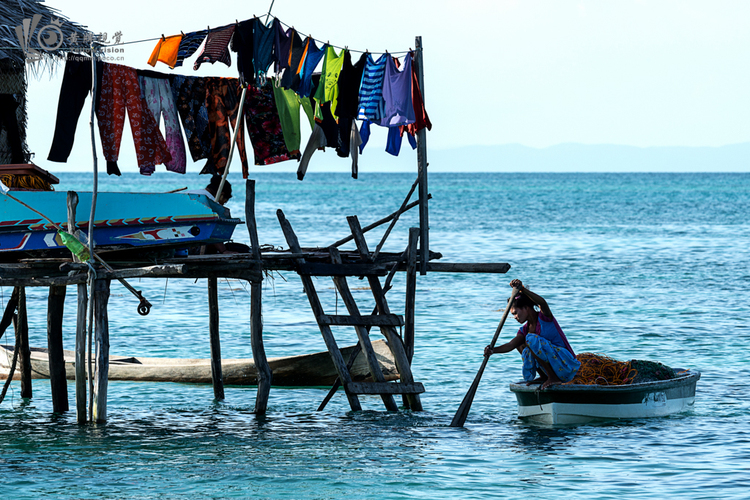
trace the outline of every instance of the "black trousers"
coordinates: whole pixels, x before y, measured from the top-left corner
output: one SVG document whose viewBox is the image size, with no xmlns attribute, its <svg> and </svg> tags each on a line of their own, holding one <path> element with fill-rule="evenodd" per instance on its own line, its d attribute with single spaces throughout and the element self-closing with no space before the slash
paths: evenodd
<svg viewBox="0 0 750 500">
<path fill-rule="evenodd" d="M 83 55 L 69 53 L 67 59 L 59 97 L 55 129 L 52 145 L 48 157 L 48 161 L 61 162 L 66 162 L 73 146 L 77 124 L 81 112 L 92 85 L 91 59 Z M 97 68 L 97 98 L 94 103 L 98 103 L 99 91 L 102 79 L 103 63 L 98 63 Z"/>
</svg>

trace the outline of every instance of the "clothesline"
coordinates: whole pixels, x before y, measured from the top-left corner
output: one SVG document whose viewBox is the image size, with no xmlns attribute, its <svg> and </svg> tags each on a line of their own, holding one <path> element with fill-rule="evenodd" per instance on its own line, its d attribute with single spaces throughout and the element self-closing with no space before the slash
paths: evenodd
<svg viewBox="0 0 750 500">
<path fill-rule="evenodd" d="M 365 50 L 358 50 L 350 49 L 346 46 L 333 45 L 328 42 L 313 37 L 297 30 L 292 26 L 285 23 L 275 16 L 271 15 L 270 18 L 279 22 L 279 23 L 287 28 L 293 28 L 300 36 L 309 38 L 319 44 L 324 44 L 340 50 L 344 49 L 351 52 L 362 53 L 368 53 L 376 55 L 388 54 L 393 55 L 401 55 L 413 52 L 411 48 L 405 51 L 392 52 L 386 51 L 381 52 Z M 129 42 L 124 42 L 121 44 L 131 44 L 145 42 L 156 41 L 165 39 L 165 34 L 160 37 L 152 38 Z M 232 24 L 227 24 L 212 29 L 209 25 L 206 31 L 208 33 L 225 28 Z M 270 27 L 273 21 L 270 23 L 266 22 L 263 26 Z M 240 23 L 237 19 L 235 24 L 239 25 Z M 248 20 L 259 18 L 256 16 Z M 180 34 L 185 35 L 185 32 L 181 31 Z M 192 31 L 187 33 L 194 33 Z"/>
</svg>

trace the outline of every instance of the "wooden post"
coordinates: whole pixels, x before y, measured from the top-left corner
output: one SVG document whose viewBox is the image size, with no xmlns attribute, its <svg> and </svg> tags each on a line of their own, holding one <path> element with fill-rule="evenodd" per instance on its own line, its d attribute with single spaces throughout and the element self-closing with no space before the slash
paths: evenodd
<svg viewBox="0 0 750 500">
<path fill-rule="evenodd" d="M 86 284 L 78 284 L 77 289 L 77 297 L 78 303 L 76 329 L 75 352 L 76 417 L 79 424 L 88 422 L 87 411 L 86 362 L 86 337 L 88 292 Z M 67 191 L 67 231 L 73 235 L 77 235 L 76 218 L 76 210 L 79 199 L 77 193 L 73 191 Z M 79 258 L 73 255 L 73 262 L 80 262 Z"/>
<path fill-rule="evenodd" d="M 219 327 L 219 311 L 218 302 L 217 277 L 208 277 L 209 324 L 210 344 L 211 366 L 212 381 L 215 399 L 221 400 L 225 399 L 222 373 L 220 340 Z"/>
<path fill-rule="evenodd" d="M 65 363 L 64 359 L 62 327 L 66 286 L 50 286 L 49 291 L 47 321 L 48 355 L 48 359 L 53 410 L 54 414 L 69 411 Z"/>
<path fill-rule="evenodd" d="M 15 325 L 16 342 L 15 348 L 19 350 L 19 367 L 21 382 L 21 398 L 33 398 L 31 375 L 30 348 L 28 334 L 28 325 L 25 289 L 24 287 L 17 287 L 18 293 L 18 304 L 17 321 Z"/>
<path fill-rule="evenodd" d="M 98 423 L 107 421 L 107 399 L 109 356 L 109 339 L 107 306 L 110 292 L 110 280 L 96 280 L 94 285 L 95 323 L 96 365 L 95 382 L 93 396 L 93 421 Z"/>
<path fill-rule="evenodd" d="M 418 151 L 417 149 L 419 185 L 420 219 L 420 274 L 424 276 L 427 272 L 427 264 L 429 260 L 429 224 L 428 201 L 428 189 L 426 129 L 422 128 L 417 134 Z M 424 102 L 425 98 L 424 91 L 424 74 L 423 55 L 422 36 L 417 36 L 415 40 L 415 61 L 417 69 L 417 78 Z"/>
<path fill-rule="evenodd" d="M 86 336 L 88 293 L 86 284 L 79 284 L 77 287 L 77 295 L 78 303 L 76 329 L 75 352 L 75 375 L 76 397 L 76 419 L 79 424 L 83 424 L 88 421 L 87 410 L 87 386 L 86 363 Z"/>
<path fill-rule="evenodd" d="M 256 414 L 266 414 L 272 379 L 272 372 L 265 353 L 262 335 L 262 282 L 251 281 L 251 345 L 258 381 L 255 409 Z M 261 271 L 261 256 L 255 214 L 255 181 L 248 179 L 246 183 L 246 202 L 245 206 L 246 220 L 250 238 L 252 255 Z"/>
</svg>

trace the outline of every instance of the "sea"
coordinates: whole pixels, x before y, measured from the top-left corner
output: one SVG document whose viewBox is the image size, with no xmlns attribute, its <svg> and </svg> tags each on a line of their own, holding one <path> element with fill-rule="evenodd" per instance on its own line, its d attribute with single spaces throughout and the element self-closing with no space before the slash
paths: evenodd
<svg viewBox="0 0 750 500">
<path fill-rule="evenodd" d="M 67 383 L 72 410 L 61 415 L 52 413 L 49 381 L 33 380 L 33 398 L 21 399 L 19 382 L 13 382 L 0 408 L 0 497 L 16 499 L 142 499 L 213 498 L 301 499 L 668 498 L 719 499 L 750 498 L 750 173 L 433 173 L 429 178 L 430 248 L 448 262 L 510 263 L 508 274 L 429 273 L 417 279 L 414 379 L 424 384 L 423 411 L 386 412 L 378 396 L 361 396 L 363 411 L 352 412 L 340 390 L 323 411 L 315 411 L 330 388 L 272 388 L 266 415 L 254 415 L 256 387 L 227 387 L 225 400 L 215 401 L 211 385 L 109 381 L 107 423 L 80 426 L 76 421 L 73 381 Z M 620 360 L 643 359 L 700 371 L 694 407 L 667 417 L 560 426 L 540 425 L 520 420 L 509 384 L 521 379 L 521 358 L 516 352 L 491 356 L 463 429 L 448 426 L 483 361 L 483 349 L 494 336 L 514 277 L 546 299 L 576 352 L 597 352 Z M 361 173 L 358 181 L 343 173 L 309 173 L 301 183 L 294 174 L 263 170 L 250 173 L 256 181 L 256 206 L 260 244 L 287 248 L 275 211 L 282 209 L 304 247 L 324 247 L 349 234 L 346 216 L 357 215 L 363 227 L 399 209 L 417 173 Z M 149 316 L 138 316 L 136 299 L 116 281 L 108 304 L 112 355 L 200 358 L 210 357 L 206 280 L 146 279 L 131 282 L 154 305 Z M 299 277 L 294 272 L 272 272 L 263 281 L 263 334 L 267 356 L 276 357 L 326 350 Z M 231 279 L 219 281 L 221 349 L 224 358 L 251 358 L 249 284 Z M 159 172 L 153 176 L 99 177 L 101 191 L 164 191 L 205 186 L 205 176 Z M 46 289 L 27 290 L 31 346 L 46 346 Z M 418 226 L 418 208 L 403 214 L 382 249 L 401 253 L 407 245 L 409 227 Z M 315 284 L 327 314 L 345 310 L 330 278 L 316 278 Z M 76 290 L 69 286 L 65 305 L 64 348 L 74 349 Z M 91 190 L 91 173 L 59 173 L 58 190 Z M 226 206 L 244 219 L 245 184 L 238 174 L 230 174 L 234 196 Z M 405 275 L 398 273 L 387 296 L 393 312 L 404 311 Z M 348 278 L 361 310 L 372 309 L 372 296 L 366 281 Z M 340 346 L 356 344 L 354 328 L 338 327 L 333 331 Z M 513 337 L 519 325 L 510 317 L 500 334 L 500 343 Z M 386 225 L 365 234 L 371 250 L 379 243 Z M 233 241 L 250 243 L 245 225 L 236 227 Z M 11 346 L 14 337 L 10 328 L 0 342 Z M 13 290 L 5 286 L 0 293 L 4 305 Z"/>
</svg>

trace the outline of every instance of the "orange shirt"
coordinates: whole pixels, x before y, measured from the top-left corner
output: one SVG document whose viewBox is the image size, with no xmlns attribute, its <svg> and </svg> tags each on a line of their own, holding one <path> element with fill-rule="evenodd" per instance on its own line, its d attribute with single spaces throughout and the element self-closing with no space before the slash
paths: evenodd
<svg viewBox="0 0 750 500">
<path fill-rule="evenodd" d="M 157 61 L 160 61 L 166 64 L 173 69 L 175 66 L 177 59 L 180 43 L 184 35 L 180 34 L 164 38 L 159 39 L 150 56 L 148 62 L 151 66 L 155 66 Z"/>
</svg>

